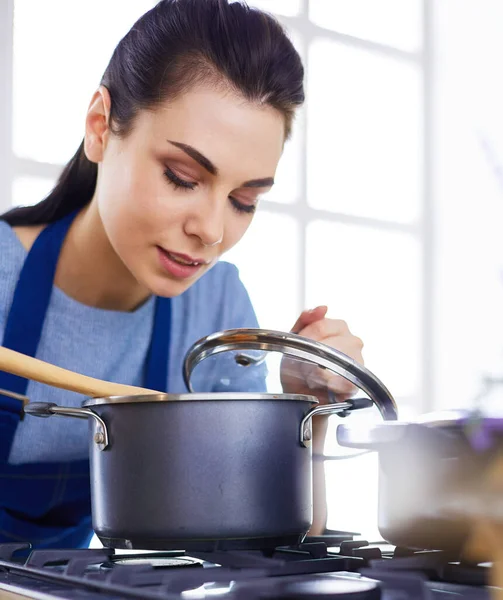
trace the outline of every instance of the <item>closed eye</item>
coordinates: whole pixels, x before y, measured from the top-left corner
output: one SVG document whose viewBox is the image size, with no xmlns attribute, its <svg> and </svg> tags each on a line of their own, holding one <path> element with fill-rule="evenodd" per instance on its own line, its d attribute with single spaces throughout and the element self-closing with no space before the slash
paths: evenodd
<svg viewBox="0 0 503 600">
<path fill-rule="evenodd" d="M 175 189 L 190 190 L 194 190 L 198 184 L 197 182 L 189 181 L 178 176 L 172 169 L 165 165 L 164 173 L 169 183 L 175 187 Z M 230 195 L 229 199 L 233 208 L 240 214 L 253 214 L 257 208 L 256 204 L 248 204 L 240 202 L 238 199 Z"/>
<path fill-rule="evenodd" d="M 233 207 L 237 212 L 241 213 L 252 214 L 256 211 L 257 205 L 255 204 L 245 204 L 239 201 L 233 196 L 229 196 L 229 200 L 230 200 Z"/>
<path fill-rule="evenodd" d="M 180 177 L 173 172 L 169 167 L 165 166 L 165 169 L 164 173 L 168 180 L 176 189 L 180 189 L 180 188 L 188 190 L 193 190 L 198 186 L 197 182 L 188 181 Z"/>
</svg>

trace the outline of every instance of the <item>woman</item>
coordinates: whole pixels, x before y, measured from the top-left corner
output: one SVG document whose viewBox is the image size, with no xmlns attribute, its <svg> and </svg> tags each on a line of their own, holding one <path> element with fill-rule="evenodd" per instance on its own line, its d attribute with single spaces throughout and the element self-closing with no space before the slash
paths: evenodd
<svg viewBox="0 0 503 600">
<path fill-rule="evenodd" d="M 234 266 L 217 260 L 241 239 L 252 220 L 260 195 L 269 190 L 297 108 L 303 103 L 303 70 L 299 56 L 277 22 L 264 13 L 226 0 L 163 0 L 140 19 L 118 45 L 88 108 L 83 142 L 47 198 L 35 206 L 10 210 L 0 220 L 0 332 L 5 346 L 91 376 L 173 392 L 184 392 L 181 364 L 186 350 L 198 338 L 221 329 L 258 326 L 250 301 Z M 86 547 L 91 535 L 87 425 L 53 418 L 42 424 L 31 417 L 20 421 L 20 402 L 2 397 L 0 408 L 0 541 L 29 541 L 40 547 Z M 325 306 L 301 314 L 293 330 L 304 336 L 329 344 L 361 361 L 361 341 L 350 333 L 344 322 L 327 319 Z M 27 395 L 32 400 L 79 406 L 83 397 L 0 373 L 0 388 Z M 264 389 L 264 379 L 233 379 L 227 369 L 201 368 L 200 387 L 208 391 Z M 315 393 L 323 402 L 325 380 L 308 371 L 296 374 L 283 370 L 282 384 L 287 393 Z M 353 392 L 348 382 L 334 376 L 327 383 L 342 398 Z M 315 451 L 322 448 L 326 419 L 315 422 Z M 323 502 L 317 499 L 316 529 L 323 528 Z"/>
</svg>

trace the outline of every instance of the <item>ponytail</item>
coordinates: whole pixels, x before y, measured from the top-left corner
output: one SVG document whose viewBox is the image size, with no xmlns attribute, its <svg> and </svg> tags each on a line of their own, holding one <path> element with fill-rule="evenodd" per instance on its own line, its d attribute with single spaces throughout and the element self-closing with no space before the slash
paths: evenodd
<svg viewBox="0 0 503 600">
<path fill-rule="evenodd" d="M 82 208 L 90 202 L 95 190 L 97 178 L 97 165 L 88 160 L 84 151 L 84 142 L 82 142 L 76 153 L 64 168 L 54 188 L 45 199 L 33 206 L 23 206 L 14 208 L 0 216 L 0 220 L 5 220 L 10 226 L 47 224 L 59 220 L 74 211 Z"/>
</svg>

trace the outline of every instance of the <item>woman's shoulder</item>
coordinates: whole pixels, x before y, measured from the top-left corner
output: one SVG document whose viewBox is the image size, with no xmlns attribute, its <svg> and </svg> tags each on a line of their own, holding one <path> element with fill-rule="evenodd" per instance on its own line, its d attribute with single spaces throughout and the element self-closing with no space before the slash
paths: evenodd
<svg viewBox="0 0 503 600">
<path fill-rule="evenodd" d="M 38 236 L 41 231 L 47 226 L 45 225 L 32 225 L 28 226 L 18 226 L 10 228 L 17 240 L 23 247 L 27 251 L 29 251 L 35 240 Z"/>
<path fill-rule="evenodd" d="M 206 296 L 210 293 L 214 298 L 227 296 L 235 292 L 244 287 L 239 275 L 238 269 L 234 264 L 224 261 L 219 261 L 215 266 L 202 277 L 196 283 L 191 289 L 199 296 Z"/>
<path fill-rule="evenodd" d="M 4 312 L 10 305 L 16 284 L 26 256 L 26 251 L 22 243 L 11 226 L 4 221 L 0 221 L 0 322 Z"/>
<path fill-rule="evenodd" d="M 0 273 L 4 274 L 9 271 L 15 271 L 18 266 L 23 262 L 26 255 L 26 249 L 25 245 L 18 236 L 16 232 L 8 223 L 0 220 Z"/>
<path fill-rule="evenodd" d="M 28 252 L 41 231 L 46 225 L 24 226 L 11 227 L 7 222 L 0 220 L 0 273 L 4 278 L 7 272 L 17 272 L 24 261 Z"/>
<path fill-rule="evenodd" d="M 180 297 L 180 300 L 190 314 L 192 319 L 201 320 L 207 325 L 230 328 L 231 327 L 256 326 L 256 317 L 247 290 L 240 278 L 239 271 L 234 264 L 224 261 L 220 261 Z"/>
<path fill-rule="evenodd" d="M 223 260 L 219 260 L 201 279 L 200 281 L 204 281 L 205 279 L 209 282 L 211 280 L 218 280 L 222 281 L 235 278 L 239 278 L 239 272 L 237 267 L 233 264 L 229 262 Z"/>
</svg>

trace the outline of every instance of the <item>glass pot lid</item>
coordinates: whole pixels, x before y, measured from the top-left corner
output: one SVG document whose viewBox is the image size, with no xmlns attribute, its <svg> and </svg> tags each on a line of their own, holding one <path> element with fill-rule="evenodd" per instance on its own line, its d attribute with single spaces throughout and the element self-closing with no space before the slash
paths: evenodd
<svg viewBox="0 0 503 600">
<path fill-rule="evenodd" d="M 295 334 L 263 329 L 253 329 L 235 329 L 214 333 L 195 342 L 186 353 L 183 369 L 184 380 L 188 390 L 192 392 L 191 378 L 195 367 L 205 359 L 224 352 L 239 351 L 233 359 L 246 370 L 262 362 L 267 352 L 278 352 L 286 356 L 326 369 L 348 380 L 369 396 L 385 420 L 397 420 L 397 407 L 394 398 L 382 382 L 370 371 L 343 353 L 326 345 Z M 259 351 L 264 353 L 259 357 L 248 355 L 243 351 Z"/>
</svg>

